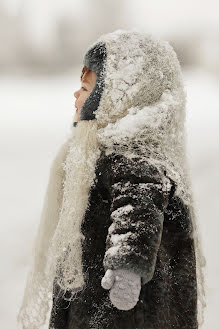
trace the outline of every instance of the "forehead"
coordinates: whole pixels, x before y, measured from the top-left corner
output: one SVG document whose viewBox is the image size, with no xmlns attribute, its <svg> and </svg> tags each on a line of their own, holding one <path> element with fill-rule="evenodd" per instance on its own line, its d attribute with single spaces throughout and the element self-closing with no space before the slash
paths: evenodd
<svg viewBox="0 0 219 329">
<path fill-rule="evenodd" d="M 90 84 L 92 79 L 92 71 L 87 68 L 88 67 L 83 67 L 81 75 L 81 82 L 84 82 Z"/>
<path fill-rule="evenodd" d="M 84 66 L 81 73 L 81 80 L 84 80 L 87 76 L 90 70 L 86 67 Z"/>
</svg>

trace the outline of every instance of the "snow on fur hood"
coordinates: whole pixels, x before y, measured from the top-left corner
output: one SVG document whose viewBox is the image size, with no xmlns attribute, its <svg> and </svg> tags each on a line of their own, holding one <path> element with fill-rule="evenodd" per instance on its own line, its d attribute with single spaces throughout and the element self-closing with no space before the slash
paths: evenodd
<svg viewBox="0 0 219 329">
<path fill-rule="evenodd" d="M 138 155 L 145 158 L 160 167 L 165 167 L 169 175 L 174 181 L 178 181 L 177 192 L 186 203 L 190 203 L 189 179 L 187 177 L 184 124 L 185 118 L 185 105 L 186 95 L 184 89 L 181 68 L 175 52 L 171 45 L 166 41 L 157 39 L 145 33 L 133 30 L 117 30 L 113 32 L 103 35 L 87 49 L 83 61 L 84 65 L 96 73 L 97 77 L 95 86 L 81 108 L 80 120 L 96 120 L 98 127 L 97 135 L 100 144 L 108 153 L 114 151 L 122 153 L 129 157 Z"/>
</svg>

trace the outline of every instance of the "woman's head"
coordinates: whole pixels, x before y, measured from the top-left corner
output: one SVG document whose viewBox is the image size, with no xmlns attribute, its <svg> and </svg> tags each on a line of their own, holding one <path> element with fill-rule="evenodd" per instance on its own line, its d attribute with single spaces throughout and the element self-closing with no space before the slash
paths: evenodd
<svg viewBox="0 0 219 329">
<path fill-rule="evenodd" d="M 85 101 L 88 97 L 93 89 L 95 85 L 97 77 L 95 72 L 92 71 L 85 66 L 84 66 L 82 70 L 81 77 L 81 88 L 73 93 L 76 99 L 75 103 L 76 111 L 74 119 L 74 122 L 76 122 L 80 120 L 80 111 Z"/>
</svg>

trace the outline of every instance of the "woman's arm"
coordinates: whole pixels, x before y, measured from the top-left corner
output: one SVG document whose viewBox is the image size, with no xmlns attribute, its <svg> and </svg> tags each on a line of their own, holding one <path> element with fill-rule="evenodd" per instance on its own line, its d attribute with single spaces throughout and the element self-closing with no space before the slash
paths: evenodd
<svg viewBox="0 0 219 329">
<path fill-rule="evenodd" d="M 109 228 L 106 243 L 106 250 L 103 262 L 105 270 L 110 269 L 114 270 L 119 269 L 127 269 L 139 274 L 142 278 L 142 283 L 144 284 L 153 278 L 158 250 L 161 240 L 164 216 L 164 211 L 168 204 L 169 194 L 171 187 L 170 180 L 154 166 L 147 162 L 139 158 L 129 159 L 121 155 L 116 155 L 112 160 L 112 182 L 111 191 L 112 195 L 111 214 L 112 223 Z"/>
</svg>

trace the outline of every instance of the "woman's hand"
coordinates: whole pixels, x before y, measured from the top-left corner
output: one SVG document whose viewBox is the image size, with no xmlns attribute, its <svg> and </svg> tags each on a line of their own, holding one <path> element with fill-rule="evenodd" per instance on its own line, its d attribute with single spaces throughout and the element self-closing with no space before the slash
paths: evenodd
<svg viewBox="0 0 219 329">
<path fill-rule="evenodd" d="M 101 286 L 105 289 L 110 290 L 110 300 L 114 306 L 121 310 L 129 310 L 133 308 L 138 302 L 141 288 L 141 276 L 140 276 L 134 272 L 125 269 L 121 269 L 115 270 L 108 269 L 105 274 L 101 281 Z"/>
</svg>

